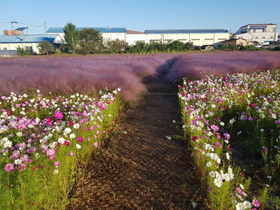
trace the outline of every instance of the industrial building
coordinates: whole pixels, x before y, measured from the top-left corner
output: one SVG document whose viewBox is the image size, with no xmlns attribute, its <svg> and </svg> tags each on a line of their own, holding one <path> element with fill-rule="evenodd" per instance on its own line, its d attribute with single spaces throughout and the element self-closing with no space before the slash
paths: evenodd
<svg viewBox="0 0 280 210">
<path fill-rule="evenodd" d="M 222 41 L 229 39 L 230 35 L 229 30 L 219 29 L 197 29 L 191 30 L 187 29 L 171 30 L 146 30 L 143 32 L 128 30 L 125 28 L 97 27 L 99 28 L 91 27 L 94 29 L 100 31 L 105 41 L 110 40 L 118 39 L 126 41 L 129 45 L 133 45 L 137 41 L 144 41 L 145 43 L 158 42 L 166 43 L 174 41 L 180 41 L 184 43 L 188 42 L 192 42 L 195 46 L 210 45 L 216 46 L 221 45 Z M 57 34 L 64 35 L 63 27 L 52 27 L 47 30 L 47 34 Z M 88 27 L 77 27 L 76 30 L 81 30 Z"/>
<path fill-rule="evenodd" d="M 207 45 L 218 46 L 222 44 L 222 41 L 228 40 L 230 36 L 230 34 L 228 30 L 220 29 L 184 29 L 180 30 L 145 30 L 145 33 L 147 37 L 147 41 L 150 42 L 155 42 L 168 43 L 174 41 L 179 41 L 184 43 L 188 42 L 192 42 L 194 46 L 202 46 Z"/>
</svg>

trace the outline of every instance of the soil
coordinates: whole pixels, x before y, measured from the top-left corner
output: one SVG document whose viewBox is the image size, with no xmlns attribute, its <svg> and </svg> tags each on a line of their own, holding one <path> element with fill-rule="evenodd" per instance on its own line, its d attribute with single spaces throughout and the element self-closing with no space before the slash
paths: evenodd
<svg viewBox="0 0 280 210">
<path fill-rule="evenodd" d="M 194 209 L 192 202 L 197 204 L 196 209 L 202 210 L 206 210 L 210 209 L 208 204 L 206 192 L 201 182 L 201 175 L 194 162 L 191 156 L 191 150 L 187 139 L 182 136 L 180 120 L 180 110 L 177 95 L 177 85 L 165 82 L 161 79 L 156 80 L 152 79 L 146 82 L 148 92 L 144 95 L 136 106 L 130 107 L 122 113 L 113 129 L 109 139 L 106 143 L 104 148 L 92 155 L 91 159 L 85 167 L 82 174 L 78 179 L 76 184 L 73 188 L 69 195 L 70 203 L 66 210 L 177 210 Z"/>
</svg>

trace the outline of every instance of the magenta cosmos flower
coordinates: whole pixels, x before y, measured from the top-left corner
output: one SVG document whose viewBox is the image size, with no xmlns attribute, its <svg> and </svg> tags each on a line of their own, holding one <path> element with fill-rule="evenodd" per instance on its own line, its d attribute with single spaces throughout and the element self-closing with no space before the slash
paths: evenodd
<svg viewBox="0 0 280 210">
<path fill-rule="evenodd" d="M 63 117 L 64 117 L 62 112 L 58 110 L 56 112 L 55 110 L 54 117 L 57 119 L 63 119 Z"/>
<path fill-rule="evenodd" d="M 6 170 L 4 171 L 11 171 L 15 170 L 14 165 L 10 163 L 6 164 L 6 165 L 4 169 Z"/>
</svg>

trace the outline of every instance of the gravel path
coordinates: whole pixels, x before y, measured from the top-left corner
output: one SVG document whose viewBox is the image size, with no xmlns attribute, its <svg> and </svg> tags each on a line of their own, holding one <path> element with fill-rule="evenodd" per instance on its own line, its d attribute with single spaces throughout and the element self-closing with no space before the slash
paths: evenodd
<svg viewBox="0 0 280 210">
<path fill-rule="evenodd" d="M 208 208 L 205 191 L 201 185 L 200 180 L 200 174 L 190 156 L 191 152 L 188 144 L 188 140 L 182 137 L 180 131 L 180 125 L 171 121 L 180 122 L 180 111 L 177 96 L 177 90 L 176 85 L 168 83 L 154 81 L 147 83 L 148 91 L 142 98 L 137 106 L 129 108 L 126 112 L 122 113 L 105 148 L 93 155 L 92 159 L 85 168 L 83 174 L 79 179 L 70 194 L 70 199 L 71 203 L 68 207 L 68 210 L 85 210 L 89 209 L 120 210 L 128 209 L 135 210 L 177 210 L 194 209 L 191 203 L 195 202 L 197 205 L 196 209 L 203 210 Z M 171 140 L 167 139 L 171 136 Z"/>
</svg>

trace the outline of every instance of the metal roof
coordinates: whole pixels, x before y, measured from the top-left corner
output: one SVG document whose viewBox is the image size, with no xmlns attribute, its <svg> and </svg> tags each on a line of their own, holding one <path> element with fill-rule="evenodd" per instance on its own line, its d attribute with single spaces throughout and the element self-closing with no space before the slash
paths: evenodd
<svg viewBox="0 0 280 210">
<path fill-rule="evenodd" d="M 122 28 L 106 27 L 77 27 L 75 28 L 79 31 L 87 28 L 92 28 L 100 32 L 101 33 L 126 33 L 126 28 Z M 47 33 L 64 33 L 64 27 L 50 27 L 47 31 Z"/>
<path fill-rule="evenodd" d="M 166 29 L 168 30 L 165 29 L 161 30 L 145 30 L 145 33 L 148 34 L 175 34 L 182 33 L 186 34 L 197 33 L 229 33 L 229 31 L 224 29 Z"/>
<path fill-rule="evenodd" d="M 31 35 L 0 35 L 0 43 L 39 43 L 42 41 L 48 41 L 52 43 L 54 42 L 57 36 L 60 36 L 57 34 L 33 34 Z"/>
</svg>

